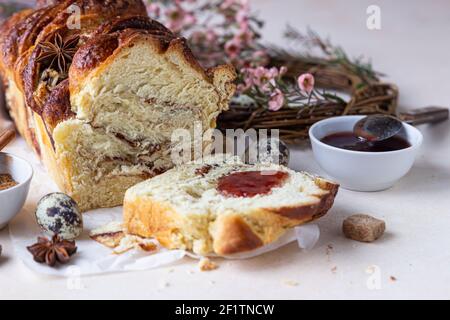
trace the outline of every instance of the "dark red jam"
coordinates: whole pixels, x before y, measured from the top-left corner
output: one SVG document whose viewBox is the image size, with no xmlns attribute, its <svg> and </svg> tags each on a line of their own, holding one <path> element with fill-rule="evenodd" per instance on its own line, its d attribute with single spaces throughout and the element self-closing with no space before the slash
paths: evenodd
<svg viewBox="0 0 450 320">
<path fill-rule="evenodd" d="M 358 137 L 352 132 L 337 132 L 324 137 L 321 141 L 326 144 L 332 146 L 343 149 L 355 151 L 370 152 L 382 152 L 395 151 L 405 149 L 411 147 L 411 144 L 405 139 L 399 136 L 395 136 L 390 138 L 383 141 L 375 142 L 370 142 L 362 139 Z"/>
<path fill-rule="evenodd" d="M 237 172 L 224 176 L 219 179 L 217 189 L 219 193 L 227 197 L 253 197 L 257 195 L 264 195 L 270 193 L 273 188 L 281 186 L 289 176 L 288 173 L 280 171 L 248 171 L 244 172 Z"/>
</svg>

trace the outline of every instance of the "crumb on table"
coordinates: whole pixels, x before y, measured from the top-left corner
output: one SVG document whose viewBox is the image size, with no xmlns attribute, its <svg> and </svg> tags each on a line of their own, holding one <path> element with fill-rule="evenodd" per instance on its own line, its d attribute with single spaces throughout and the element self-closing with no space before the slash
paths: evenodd
<svg viewBox="0 0 450 320">
<path fill-rule="evenodd" d="M 215 263 L 209 259 L 207 258 L 202 258 L 199 262 L 199 269 L 202 271 L 210 271 L 218 269 L 219 266 Z"/>
<path fill-rule="evenodd" d="M 287 286 L 294 287 L 295 287 L 299 285 L 299 283 L 297 281 L 293 280 L 286 280 L 282 282 Z"/>
</svg>

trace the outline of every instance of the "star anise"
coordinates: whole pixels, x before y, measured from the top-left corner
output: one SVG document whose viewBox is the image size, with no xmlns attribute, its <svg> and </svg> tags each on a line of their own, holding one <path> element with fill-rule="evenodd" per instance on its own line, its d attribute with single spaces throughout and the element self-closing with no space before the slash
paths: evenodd
<svg viewBox="0 0 450 320">
<path fill-rule="evenodd" d="M 77 249 L 75 241 L 61 240 L 58 235 L 54 235 L 51 240 L 45 237 L 38 237 L 38 242 L 31 246 L 27 247 L 28 251 L 32 254 L 35 261 L 39 263 L 45 263 L 52 267 L 56 265 L 56 262 L 63 264 L 67 263 L 72 255 L 76 253 Z"/>
<path fill-rule="evenodd" d="M 48 68 L 52 68 L 57 69 L 58 72 L 64 75 L 68 74 L 67 73 L 73 58 L 76 52 L 80 37 L 77 35 L 65 39 L 58 33 L 56 33 L 52 40 L 46 41 L 38 45 L 41 50 L 39 55 L 37 59 L 37 62 L 45 63 Z"/>
</svg>

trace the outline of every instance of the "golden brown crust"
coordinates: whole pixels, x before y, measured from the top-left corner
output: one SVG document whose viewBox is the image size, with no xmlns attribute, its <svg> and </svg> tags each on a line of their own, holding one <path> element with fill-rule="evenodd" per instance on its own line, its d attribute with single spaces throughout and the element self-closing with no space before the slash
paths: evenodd
<svg viewBox="0 0 450 320">
<path fill-rule="evenodd" d="M 46 125 L 47 129 L 51 135 L 55 127 L 61 122 L 75 117 L 75 114 L 72 112 L 70 102 L 69 81 L 70 80 L 66 79 L 54 88 L 51 92 L 49 97 L 44 105 L 43 110 L 42 116 Z"/>
<path fill-rule="evenodd" d="M 114 248 L 118 246 L 123 238 L 125 237 L 125 235 L 123 231 L 119 231 L 117 232 L 113 232 L 105 233 L 101 234 L 91 235 L 90 236 L 91 239 L 100 243 L 110 248 Z"/>
<path fill-rule="evenodd" d="M 34 112 L 32 118 L 34 127 L 33 131 L 37 141 L 39 141 L 38 145 L 40 149 L 39 155 L 41 160 L 51 177 L 56 183 L 61 190 L 68 194 L 72 194 L 73 188 L 72 189 L 71 180 L 65 175 L 69 175 L 71 168 L 70 164 L 66 163 L 61 163 L 61 159 L 57 159 L 54 149 L 52 136 L 50 136 L 42 117 Z M 82 210 L 81 206 L 79 210 Z"/>
<path fill-rule="evenodd" d="M 219 255 L 229 255 L 254 250 L 264 245 L 264 242 L 252 230 L 242 217 L 235 215 L 227 215 L 225 216 L 220 216 L 215 223 L 218 227 L 214 235 L 213 246 L 215 253 Z"/>
<path fill-rule="evenodd" d="M 3 23 L 0 27 L 0 35 L 5 35 L 0 37 L 0 53 L 1 57 L 0 62 L 0 70 L 5 69 L 6 67 L 6 63 L 11 61 L 11 60 L 16 58 L 16 56 L 11 56 L 7 55 L 5 43 L 10 41 L 7 41 L 9 35 L 13 27 L 19 23 L 22 20 L 34 11 L 31 9 L 27 9 L 19 12 L 15 14 Z"/>
<path fill-rule="evenodd" d="M 316 178 L 316 183 L 322 190 L 327 191 L 325 194 L 317 195 L 317 200 L 310 204 L 274 209 L 262 209 L 250 212 L 245 216 L 245 220 L 237 216 L 230 215 L 226 217 L 224 221 L 218 219 L 214 224 L 218 225 L 217 230 L 213 235 L 214 239 L 214 251 L 220 255 L 229 255 L 249 251 L 270 243 L 278 239 L 287 229 L 316 220 L 326 214 L 331 208 L 340 186 L 320 178 Z M 251 225 L 260 225 L 259 230 L 253 230 Z"/>
<path fill-rule="evenodd" d="M 45 92 L 39 92 L 38 87 L 42 74 L 49 66 L 40 61 L 39 58 L 42 52 L 41 44 L 45 42 L 53 42 L 56 36 L 60 35 L 64 41 L 70 38 L 79 35 L 77 31 L 70 30 L 65 27 L 56 29 L 51 32 L 31 49 L 26 60 L 28 64 L 21 69 L 16 66 L 16 74 L 22 75 L 15 82 L 19 82 L 21 78 L 23 81 L 23 91 L 24 89 L 27 104 L 33 111 L 41 115 L 43 110 L 43 108 L 49 95 L 48 89 L 42 90 Z M 65 76 L 60 74 L 59 77 L 64 78 Z"/>
<path fill-rule="evenodd" d="M 114 52 L 120 48 L 133 45 L 133 40 L 142 37 L 149 37 L 147 40 L 157 44 L 161 52 L 165 51 L 169 47 L 170 41 L 174 38 L 173 34 L 169 30 L 159 23 L 147 17 L 139 16 L 129 16 L 123 18 L 119 17 L 115 19 L 108 21 L 98 27 L 89 40 L 79 48 L 73 59 L 69 74 L 70 82 L 70 90 L 72 94 L 77 91 L 81 87 L 84 80 L 88 77 L 89 73 L 97 68 L 110 57 L 113 56 Z"/>
<path fill-rule="evenodd" d="M 170 42 L 174 35 L 169 30 L 159 23 L 147 17 L 139 16 L 131 16 L 123 18 L 118 17 L 99 26 L 92 36 L 90 40 L 85 43 L 78 51 L 74 57 L 70 75 L 71 78 L 94 69 L 102 62 L 108 58 L 118 47 L 125 44 L 131 37 L 137 33 L 154 35 L 155 37 L 159 37 L 167 48 L 166 42 Z"/>
<path fill-rule="evenodd" d="M 146 238 L 152 237 L 156 237 L 161 244 L 166 247 L 171 249 L 175 247 L 172 241 L 172 235 L 176 234 L 179 228 L 179 224 L 182 220 L 182 219 L 169 204 L 161 203 L 147 199 L 136 199 L 136 201 L 124 201 L 124 217 L 123 217 L 125 229 L 128 233 Z"/>
<path fill-rule="evenodd" d="M 102 1 L 98 0 L 62 0 L 60 1 L 41 1 L 37 10 L 25 10 L 17 14 L 5 23 L 1 30 L 4 35 L 0 41 L 0 48 L 3 56 L 0 60 L 0 69 L 6 69 L 15 70 L 16 79 L 20 82 L 19 87 L 23 83 L 28 105 L 36 112 L 41 114 L 43 102 L 36 101 L 33 96 L 36 89 L 38 80 L 44 69 L 37 61 L 40 51 L 39 44 L 51 38 L 56 32 L 64 34 L 66 37 L 75 34 L 79 34 L 96 28 L 106 21 L 118 16 L 145 15 L 145 5 L 139 0 Z M 81 18 L 81 30 L 70 29 L 65 25 L 72 13 L 68 8 L 73 5 L 80 10 Z M 26 59 L 22 59 L 22 67 L 14 66 L 23 54 L 27 54 Z"/>
<path fill-rule="evenodd" d="M 41 9 L 29 12 L 28 10 L 25 16 L 21 17 L 20 21 L 12 25 L 10 29 L 6 33 L 3 39 L 1 49 L 3 57 L 3 64 L 8 68 L 13 69 L 16 61 L 21 55 L 33 45 L 35 40 L 40 32 L 47 24 L 51 22 L 54 7 L 47 7 Z"/>
<path fill-rule="evenodd" d="M 9 109 L 9 112 L 14 121 L 19 132 L 24 138 L 29 146 L 33 148 L 34 152 L 39 156 L 40 156 L 41 149 L 36 135 L 33 123 L 33 113 L 31 109 L 26 106 L 23 92 L 18 87 L 16 81 L 11 81 L 8 85 L 7 93 L 7 97 Z"/>
<path fill-rule="evenodd" d="M 77 5 L 81 14 L 81 33 L 97 27 L 109 19 L 119 16 L 136 15 L 146 15 L 145 6 L 141 0 L 104 1 L 98 0 L 67 0 L 45 1 L 38 1 L 37 10 L 27 9 L 13 15 L 0 27 L 0 73 L 7 90 L 13 80 L 15 82 L 8 105 L 20 132 L 38 154 L 40 149 L 33 122 L 33 112 L 26 107 L 22 101 L 25 94 L 28 103 L 26 104 L 41 115 L 47 97 L 38 102 L 33 98 L 40 77 L 43 71 L 39 64 L 36 60 L 40 50 L 38 44 L 47 39 L 56 32 L 67 33 L 66 22 L 71 13 L 67 8 L 71 5 Z M 51 101 L 46 106 L 46 117 L 53 120 L 52 126 L 59 121 L 64 119 L 67 114 L 65 105 L 59 106 Z M 55 107 L 54 114 L 52 115 L 51 105 Z M 71 33 L 80 32 L 72 29 Z M 58 120 L 59 115 L 63 116 Z M 60 98 L 59 91 L 57 95 Z"/>
<path fill-rule="evenodd" d="M 117 48 L 119 44 L 117 37 L 113 35 L 106 34 L 104 35 L 100 35 L 96 37 L 88 42 L 78 50 L 74 57 L 70 72 L 71 86 L 77 85 L 77 79 L 83 76 L 85 72 L 94 69 L 100 65 L 100 63 L 107 59 Z"/>
<path fill-rule="evenodd" d="M 228 99 L 235 93 L 235 86 L 234 82 L 236 75 L 234 68 L 230 65 L 226 65 L 204 70 L 194 56 L 187 44 L 186 38 L 176 38 L 171 31 L 159 23 L 147 17 L 139 16 L 129 16 L 124 18 L 120 17 L 106 22 L 97 28 L 90 40 L 85 43 L 78 51 L 75 55 L 70 70 L 70 88 L 71 94 L 78 92 L 84 80 L 88 77 L 89 73 L 102 65 L 109 58 L 113 56 L 123 48 L 128 46 L 132 46 L 139 41 L 145 41 L 152 44 L 157 50 L 159 54 L 163 54 L 177 63 L 181 61 L 193 69 L 197 71 L 198 75 L 207 81 L 221 87 L 223 92 L 228 92 L 229 96 L 223 98 Z"/>
<path fill-rule="evenodd" d="M 73 2 L 81 8 L 81 15 L 95 14 L 101 17 L 106 17 L 107 20 L 113 17 L 127 15 L 146 15 L 146 8 L 142 0 L 78 0 Z"/>
<path fill-rule="evenodd" d="M 145 6 L 141 0 L 60 0 L 58 1 L 40 1 L 36 10 L 27 9 L 16 14 L 7 21 L 2 27 L 2 47 L 3 60 L 7 63 L 8 67 L 13 68 L 16 59 L 33 45 L 40 35 L 42 30 L 45 36 L 50 30 L 45 30 L 50 26 L 56 25 L 60 28 L 65 26 L 68 18 L 72 14 L 70 10 L 66 10 L 73 5 L 79 10 L 83 22 L 83 16 L 89 16 L 89 22 L 98 26 L 109 19 L 119 16 L 140 15 L 146 15 L 146 10 Z M 82 29 L 86 27 L 81 24 Z"/>
<path fill-rule="evenodd" d="M 49 95 L 43 95 L 43 100 L 38 103 L 34 100 L 34 94 L 39 80 L 43 71 L 36 59 L 39 53 L 39 44 L 47 39 L 56 32 L 68 33 L 85 32 L 89 39 L 89 32 L 93 30 L 106 21 L 117 16 L 140 15 L 146 15 L 145 6 L 141 0 L 122 0 L 118 1 L 88 0 L 65 0 L 47 1 L 41 0 L 37 5 L 37 9 L 27 9 L 13 15 L 0 27 L 0 73 L 8 94 L 8 107 L 19 131 L 26 141 L 42 159 L 48 169 L 63 191 L 70 193 L 72 187 L 70 181 L 70 166 L 65 166 L 63 161 L 57 161 L 52 144 L 53 139 L 47 128 L 53 129 L 56 124 L 72 116 L 67 108 L 66 86 L 62 85 L 51 91 Z M 77 5 L 81 14 L 81 30 L 75 30 L 67 31 L 66 22 L 71 13 L 66 9 L 71 5 Z M 41 116 L 43 109 L 48 123 L 42 121 Z M 37 115 L 30 107 L 38 112 Z M 30 101 L 28 105 L 24 100 Z"/>
<path fill-rule="evenodd" d="M 329 192 L 324 196 L 318 195 L 319 202 L 309 205 L 293 207 L 285 207 L 274 210 L 272 209 L 267 211 L 287 218 L 293 220 L 301 221 L 303 223 L 309 222 L 317 219 L 321 217 L 326 214 L 333 205 L 336 196 L 339 188 L 339 185 L 331 183 L 325 180 L 320 178 L 316 178 L 315 183 L 322 189 Z"/>
<path fill-rule="evenodd" d="M 96 31 L 90 40 L 80 48 L 74 57 L 70 72 L 70 87 L 72 93 L 77 91 L 77 89 L 90 72 L 98 67 L 109 57 L 113 55 L 115 51 L 127 46 L 132 46 L 133 42 L 142 40 L 150 42 L 157 48 L 160 54 L 165 54 L 170 57 L 176 57 L 176 59 L 181 59 L 195 70 L 206 80 L 212 83 L 217 70 L 226 71 L 223 69 L 210 69 L 208 73 L 202 68 L 187 45 L 186 39 L 182 38 L 176 38 L 172 32 L 159 23 L 147 17 L 138 16 L 140 17 L 133 17 L 119 18 L 101 25 Z M 231 74 L 230 79 L 234 80 L 235 76 L 235 72 L 233 68 L 229 66 L 225 68 Z M 232 86 L 230 91 L 234 92 Z"/>
<path fill-rule="evenodd" d="M 208 76 L 207 72 L 203 68 L 199 63 L 195 57 L 187 44 L 187 40 L 184 38 L 176 38 L 171 41 L 167 51 L 168 55 L 172 54 L 178 58 L 184 59 L 184 62 L 189 65 L 194 69 L 206 80 L 213 82 L 213 77 Z"/>
<path fill-rule="evenodd" d="M 287 208 L 271 209 L 262 208 L 244 214 L 236 212 L 220 215 L 210 224 L 209 231 L 210 239 L 204 239 L 207 241 L 212 240 L 212 252 L 205 252 L 221 255 L 231 255 L 251 251 L 275 241 L 290 228 L 316 220 L 327 213 L 332 206 L 340 185 L 316 177 L 315 182 L 324 192 L 312 199 L 310 204 L 303 204 Z M 168 204 L 159 202 L 149 197 L 126 197 L 124 207 L 124 225 L 127 231 L 133 234 L 144 237 L 156 237 L 163 246 L 171 249 L 180 248 L 179 239 L 185 237 L 182 233 L 182 226 L 186 217 L 190 214 L 182 215 L 177 213 L 175 209 Z"/>
<path fill-rule="evenodd" d="M 114 19 L 108 21 L 99 26 L 93 35 L 105 34 L 109 34 L 128 29 L 146 30 L 154 33 L 155 34 L 166 35 L 173 38 L 172 32 L 163 25 L 156 21 L 145 16 L 129 16 L 127 17 L 118 17 Z"/>
</svg>

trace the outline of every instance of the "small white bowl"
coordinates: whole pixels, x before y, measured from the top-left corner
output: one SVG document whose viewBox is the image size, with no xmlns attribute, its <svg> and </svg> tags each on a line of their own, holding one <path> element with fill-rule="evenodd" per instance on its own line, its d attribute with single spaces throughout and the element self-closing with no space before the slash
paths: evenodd
<svg viewBox="0 0 450 320">
<path fill-rule="evenodd" d="M 0 192 L 0 230 L 6 227 L 9 222 L 19 213 L 23 206 L 28 195 L 31 180 L 33 175 L 33 171 L 31 165 L 23 159 L 13 155 L 5 153 L 0 153 L 0 174 L 10 174 L 15 181 L 18 182 L 18 185 Z"/>
<path fill-rule="evenodd" d="M 363 191 L 367 192 L 384 190 L 390 188 L 401 178 L 408 173 L 412 166 L 419 149 L 423 141 L 423 137 L 419 130 L 410 125 L 404 123 L 404 133 L 405 137 L 412 146 L 401 150 L 385 152 L 364 152 L 342 149 L 325 144 L 321 140 L 326 136 L 335 133 L 353 131 L 353 127 L 357 121 L 365 116 L 342 116 L 326 119 L 315 124 L 310 128 L 309 135 L 311 140 L 313 152 L 316 160 L 325 172 L 332 178 L 341 184 L 343 188 L 356 191 Z"/>
</svg>

